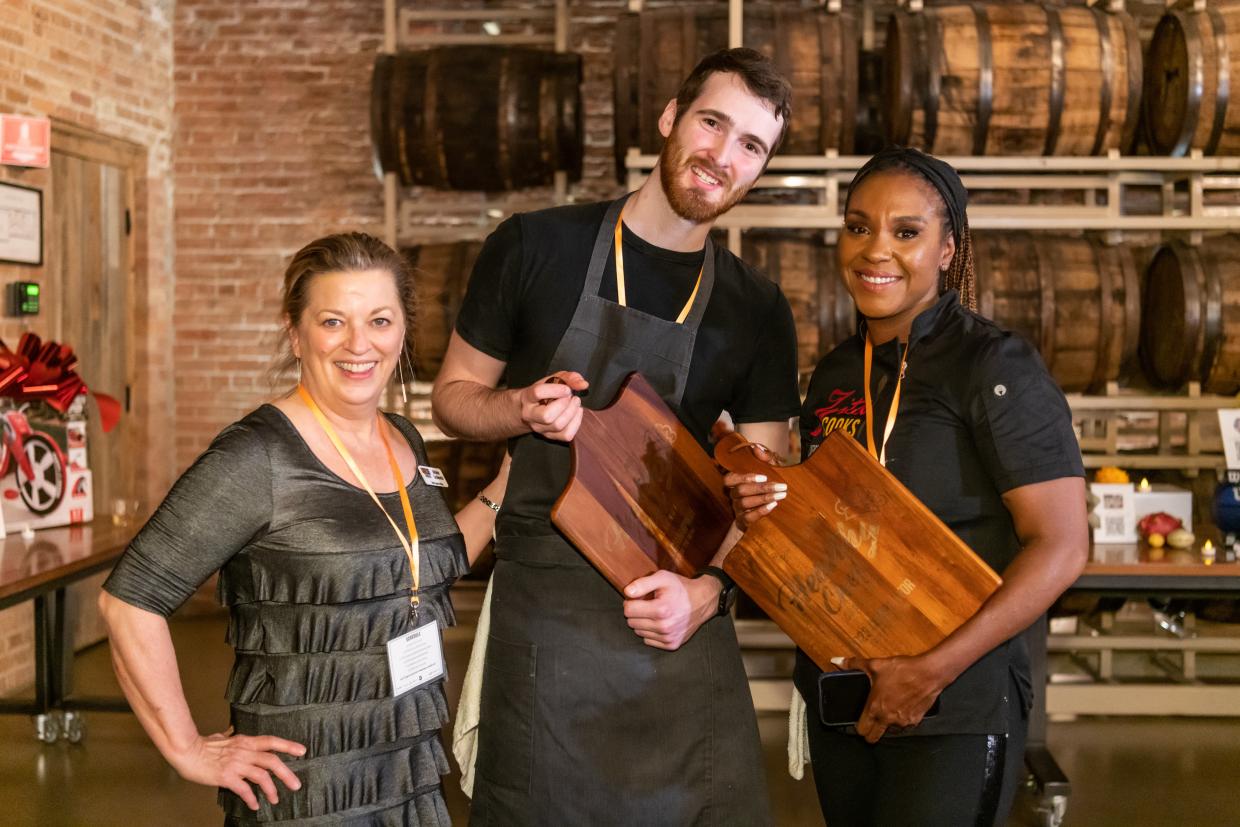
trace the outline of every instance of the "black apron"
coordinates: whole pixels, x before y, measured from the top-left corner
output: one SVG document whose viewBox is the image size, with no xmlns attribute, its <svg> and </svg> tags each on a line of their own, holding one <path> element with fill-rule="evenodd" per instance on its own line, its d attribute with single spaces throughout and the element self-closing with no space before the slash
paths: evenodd
<svg viewBox="0 0 1240 827">
<path fill-rule="evenodd" d="M 766 825 L 771 821 L 755 715 L 731 618 L 711 619 L 676 653 L 650 648 L 626 625 L 620 593 L 560 534 L 497 537 L 490 633 L 485 660 L 471 825 Z M 598 292 L 611 250 L 615 225 L 626 198 L 612 204 L 601 224 L 576 312 L 545 373 L 575 369 L 590 382 L 586 406 L 596 409 L 609 404 L 626 374 L 638 369 L 675 411 L 683 395 L 697 332 L 714 284 L 714 248 L 707 239 L 701 283 L 693 307 L 682 325 L 599 298 Z M 568 446 L 530 435 L 516 441 L 508 495 L 568 478 Z"/>
</svg>

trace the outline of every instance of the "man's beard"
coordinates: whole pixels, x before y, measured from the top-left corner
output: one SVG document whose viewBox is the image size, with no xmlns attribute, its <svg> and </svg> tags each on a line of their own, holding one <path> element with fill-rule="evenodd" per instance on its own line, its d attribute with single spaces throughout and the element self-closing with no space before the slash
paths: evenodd
<svg viewBox="0 0 1240 827">
<path fill-rule="evenodd" d="M 729 210 L 746 195 L 750 187 L 738 187 L 726 193 L 722 201 L 710 201 L 704 193 L 695 188 L 681 184 L 678 179 L 678 174 L 689 169 L 691 162 L 719 181 L 725 188 L 732 185 L 731 178 L 714 168 L 712 164 L 701 159 L 691 160 L 678 139 L 676 126 L 665 143 L 659 161 L 660 179 L 664 193 L 674 212 L 683 219 L 700 224 L 710 222 Z"/>
</svg>

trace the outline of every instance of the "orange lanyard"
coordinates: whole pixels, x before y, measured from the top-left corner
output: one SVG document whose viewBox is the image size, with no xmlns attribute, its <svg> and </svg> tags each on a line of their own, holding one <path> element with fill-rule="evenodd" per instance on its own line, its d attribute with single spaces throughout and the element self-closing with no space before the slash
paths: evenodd
<svg viewBox="0 0 1240 827">
<path fill-rule="evenodd" d="M 615 264 L 617 299 L 619 305 L 627 307 L 623 264 L 622 239 L 623 209 L 620 216 L 617 220 L 614 232 Z M 693 291 L 676 319 L 676 324 L 683 324 L 691 309 L 699 290 L 704 270 L 704 261 L 703 266 L 700 270 Z"/>
<path fill-rule="evenodd" d="M 873 356 L 873 345 L 867 331 L 865 340 L 864 361 L 864 389 L 867 445 L 868 452 L 885 467 L 886 461 L 885 447 L 893 431 L 897 416 L 902 382 L 907 366 L 908 347 L 906 347 L 900 363 L 899 373 L 889 412 L 885 424 L 882 442 L 876 447 L 874 435 L 873 418 L 873 405 L 871 395 L 871 376 Z"/>
<path fill-rule="evenodd" d="M 418 535 L 409 498 L 399 466 L 386 435 L 382 414 L 377 414 L 379 432 L 396 482 L 408 532 L 408 539 L 401 531 L 389 513 L 382 505 L 377 495 L 328 420 L 303 385 L 298 385 L 298 392 L 317 420 L 347 466 L 392 526 L 408 559 L 412 577 L 412 591 L 410 601 L 415 613 L 419 604 L 420 561 L 418 550 Z"/>
</svg>

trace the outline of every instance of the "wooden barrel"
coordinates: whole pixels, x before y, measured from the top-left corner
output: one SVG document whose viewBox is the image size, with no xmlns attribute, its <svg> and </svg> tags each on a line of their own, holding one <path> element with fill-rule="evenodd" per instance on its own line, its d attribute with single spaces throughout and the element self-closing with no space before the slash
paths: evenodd
<svg viewBox="0 0 1240 827">
<path fill-rule="evenodd" d="M 1003 327 L 1022 334 L 1037 347 L 1052 375 L 1066 392 L 1100 389 L 1107 381 L 1120 379 L 1135 355 L 1140 333 L 1139 277 L 1130 249 L 1120 246 L 1108 246 L 1092 239 L 1053 237 L 1023 233 L 979 233 L 974 236 L 979 311 Z"/>
<path fill-rule="evenodd" d="M 371 129 L 376 163 L 382 172 L 398 173 L 402 185 L 492 191 L 552 184 L 556 170 L 566 170 L 573 181 L 581 178 L 583 135 L 580 96 L 581 56 L 523 47 L 455 46 L 377 56 L 372 80 Z"/>
<path fill-rule="evenodd" d="M 412 360 L 415 377 L 422 381 L 433 381 L 441 365 L 475 261 L 481 248 L 481 241 L 462 241 L 450 243 L 425 245 L 403 249 L 403 253 L 415 269 L 415 283 L 417 290 L 417 314 L 414 320 L 414 351 Z"/>
<path fill-rule="evenodd" d="M 1235 85 L 1240 82 L 1240 4 L 1225 6 L 1212 5 L 1202 12 L 1184 10 L 1170 11 L 1160 19 L 1150 44 L 1146 65 L 1143 117 L 1146 138 L 1153 152 L 1181 156 L 1197 148 L 1208 155 L 1240 153 L 1240 104 L 1232 100 L 1240 91 Z"/>
<path fill-rule="evenodd" d="M 1200 381 L 1207 392 L 1231 395 L 1240 390 L 1240 270 L 1240 236 L 1230 235 L 1205 240 L 1198 248 L 1177 241 L 1163 246 L 1157 251 L 1146 272 L 1140 343 L 1141 362 L 1150 381 L 1164 387 L 1179 387 L 1189 381 Z"/>
<path fill-rule="evenodd" d="M 1097 8 L 1044 6 L 1030 3 L 982 3 L 929 8 L 917 13 L 898 11 L 888 21 L 886 47 L 886 122 L 889 141 L 943 155 L 1097 155 L 1131 146 L 1138 122 L 1142 60 L 1136 26 L 1129 14 L 1105 12 Z"/>
<path fill-rule="evenodd" d="M 793 87 L 793 114 L 781 153 L 819 155 L 829 148 L 845 154 L 852 152 L 857 92 L 857 37 L 854 19 L 846 13 L 829 14 L 818 10 L 745 3 L 743 44 L 770 56 Z M 664 143 L 658 128 L 658 118 L 701 57 L 728 46 L 728 14 L 725 6 L 699 7 L 649 9 L 620 16 L 615 37 L 614 110 L 616 159 L 619 178 L 625 181 L 624 157 L 630 147 L 638 147 L 645 154 L 658 154 Z"/>
<path fill-rule="evenodd" d="M 806 379 L 825 354 L 856 331 L 856 308 L 840 277 L 835 247 L 824 243 L 820 234 L 792 231 L 749 231 L 742 238 L 742 252 L 744 259 L 780 286 L 791 307 L 796 325 L 798 345 L 798 372 Z"/>
</svg>

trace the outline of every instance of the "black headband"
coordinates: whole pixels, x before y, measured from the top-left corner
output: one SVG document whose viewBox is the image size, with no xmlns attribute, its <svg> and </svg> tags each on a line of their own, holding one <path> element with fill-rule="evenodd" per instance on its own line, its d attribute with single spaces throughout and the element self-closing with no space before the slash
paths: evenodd
<svg viewBox="0 0 1240 827">
<path fill-rule="evenodd" d="M 857 172 L 849 186 L 848 199 L 861 182 L 872 173 L 900 169 L 913 169 L 934 187 L 944 202 L 956 242 L 961 243 L 963 231 L 968 227 L 967 211 L 968 194 L 955 169 L 944 161 L 912 148 L 892 147 L 883 150 L 871 157 Z"/>
</svg>

